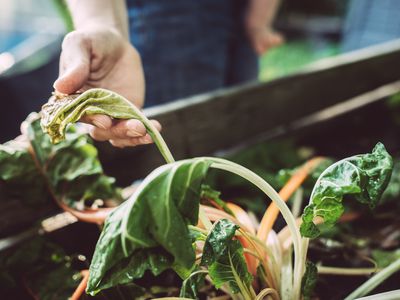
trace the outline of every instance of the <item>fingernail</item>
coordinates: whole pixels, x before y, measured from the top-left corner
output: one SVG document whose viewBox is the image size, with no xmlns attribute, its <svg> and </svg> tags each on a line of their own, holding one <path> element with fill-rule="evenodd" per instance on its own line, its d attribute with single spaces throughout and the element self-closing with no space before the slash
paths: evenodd
<svg viewBox="0 0 400 300">
<path fill-rule="evenodd" d="M 97 127 L 102 129 L 106 129 L 105 125 L 101 122 L 95 119 L 93 121 L 92 119 L 92 124 Z"/>
<path fill-rule="evenodd" d="M 132 129 L 128 129 L 127 133 L 125 134 L 129 137 L 139 137 L 143 136 L 143 134 L 139 132 Z"/>
<path fill-rule="evenodd" d="M 139 128 L 137 128 L 141 125 L 138 126 L 138 121 L 132 120 L 128 120 L 130 121 L 127 121 L 126 125 L 128 129 L 127 132 L 127 136 L 132 137 L 140 137 L 146 134 L 144 133 L 146 132 L 141 132 Z"/>
</svg>

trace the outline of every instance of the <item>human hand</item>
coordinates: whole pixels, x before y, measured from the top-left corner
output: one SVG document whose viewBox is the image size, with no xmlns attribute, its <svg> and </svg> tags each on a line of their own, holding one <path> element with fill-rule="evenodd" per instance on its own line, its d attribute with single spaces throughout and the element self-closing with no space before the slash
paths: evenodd
<svg viewBox="0 0 400 300">
<path fill-rule="evenodd" d="M 262 55 L 270 49 L 277 46 L 281 45 L 284 41 L 284 39 L 282 35 L 274 31 L 266 26 L 261 26 L 259 27 L 255 27 L 247 28 L 248 37 L 254 50 L 258 55 Z"/>
<path fill-rule="evenodd" d="M 92 26 L 80 29 L 67 34 L 63 42 L 60 60 L 60 75 L 53 85 L 57 93 L 68 94 L 82 92 L 90 88 L 99 87 L 106 88 L 119 93 L 139 107 L 143 106 L 144 94 L 144 77 L 140 57 L 138 53 L 118 31 L 110 27 Z M 104 115 L 85 116 L 81 121 L 95 126 L 89 131 L 93 138 L 100 141 L 109 141 L 113 145 L 118 147 L 133 146 L 152 142 L 143 124 L 137 120 L 114 120 Z M 157 129 L 161 129 L 160 123 L 153 121 Z"/>
</svg>

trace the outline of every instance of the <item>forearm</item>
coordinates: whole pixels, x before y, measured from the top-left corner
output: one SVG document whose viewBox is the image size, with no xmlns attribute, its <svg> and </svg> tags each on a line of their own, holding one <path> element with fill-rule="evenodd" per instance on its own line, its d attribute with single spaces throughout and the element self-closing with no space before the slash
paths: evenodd
<svg viewBox="0 0 400 300">
<path fill-rule="evenodd" d="M 129 34 L 127 12 L 126 5 L 124 0 L 67 0 L 68 7 L 71 13 L 75 29 L 79 30 L 80 29 L 100 25 L 114 28 L 120 32 L 123 37 L 129 40 Z"/>
<path fill-rule="evenodd" d="M 247 24 L 246 24 L 248 28 L 258 28 L 261 26 L 266 26 L 271 27 L 275 17 L 280 4 L 280 0 L 250 0 L 248 13 Z"/>
</svg>

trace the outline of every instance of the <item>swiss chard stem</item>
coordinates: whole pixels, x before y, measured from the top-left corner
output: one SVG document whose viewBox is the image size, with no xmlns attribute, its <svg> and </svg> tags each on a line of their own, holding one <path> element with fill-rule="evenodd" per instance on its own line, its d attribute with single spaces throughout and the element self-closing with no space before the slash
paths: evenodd
<svg viewBox="0 0 400 300">
<path fill-rule="evenodd" d="M 400 259 L 397 259 L 397 260 L 376 274 L 359 287 L 348 296 L 344 299 L 347 300 L 352 300 L 366 295 L 373 290 L 393 274 L 400 270 Z"/>
<path fill-rule="evenodd" d="M 378 271 L 380 271 L 376 268 L 341 268 L 335 267 L 321 266 L 317 266 L 319 275 L 320 274 L 326 274 L 344 276 L 366 275 L 369 275 Z"/>
<path fill-rule="evenodd" d="M 300 299 L 300 293 L 301 281 L 304 262 L 304 258 L 302 254 L 300 233 L 294 218 L 285 202 L 281 199 L 278 193 L 262 178 L 253 172 L 242 166 L 224 159 L 216 158 L 207 158 L 214 162 L 211 167 L 227 171 L 238 175 L 252 183 L 265 193 L 277 206 L 281 212 L 283 217 L 285 220 L 291 233 L 293 241 L 295 261 L 294 270 L 294 279 L 292 293 L 292 299 Z"/>
<path fill-rule="evenodd" d="M 151 121 L 145 116 L 143 112 L 130 102 L 128 101 L 130 105 L 136 114 L 138 118 L 137 119 L 143 123 L 147 130 L 149 135 L 151 136 L 158 149 L 164 158 L 167 163 L 171 163 L 175 161 L 173 156 L 165 141 L 158 130 L 155 127 Z"/>
</svg>

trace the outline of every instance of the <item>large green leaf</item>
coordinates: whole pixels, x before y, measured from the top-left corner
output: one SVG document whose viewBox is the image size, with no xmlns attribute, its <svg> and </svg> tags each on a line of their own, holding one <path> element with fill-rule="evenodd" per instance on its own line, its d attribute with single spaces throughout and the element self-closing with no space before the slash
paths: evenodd
<svg viewBox="0 0 400 300">
<path fill-rule="evenodd" d="M 41 125 L 44 131 L 48 133 L 51 138 L 53 143 L 57 143 L 65 139 L 65 132 L 67 127 L 70 123 L 74 123 L 81 119 L 84 115 L 99 114 L 103 114 L 108 115 L 114 118 L 121 119 L 140 118 L 137 111 L 127 99 L 111 91 L 103 89 L 97 88 L 95 89 L 91 89 L 79 95 L 74 95 L 62 97 L 53 96 L 42 108 L 42 116 Z"/>
<path fill-rule="evenodd" d="M 41 205 L 50 199 L 52 195 L 71 206 L 83 207 L 84 203 L 99 199 L 120 199 L 119 193 L 115 186 L 115 179 L 104 175 L 96 150 L 87 135 L 77 132 L 74 126 L 70 127 L 67 134 L 69 139 L 56 145 L 52 144 L 48 136 L 41 131 L 40 120 L 37 114 L 31 114 L 25 122 L 27 129 L 27 135 L 0 145 L 0 184 L 8 197 L 16 197 L 26 204 L 35 205 Z M 80 201 L 82 205 L 77 205 Z"/>
<path fill-rule="evenodd" d="M 342 201 L 344 196 L 352 196 L 360 202 L 368 204 L 372 209 L 376 205 L 389 182 L 393 166 L 392 158 L 381 143 L 378 143 L 373 150 L 372 153 L 353 156 L 342 160 L 328 167 L 320 176 L 313 190 L 309 204 L 304 210 L 302 218 L 303 223 L 300 228 L 301 234 L 306 237 L 313 238 L 319 235 L 320 231 L 313 221 L 317 217 L 323 218 L 325 224 L 329 226 L 334 224 L 342 214 L 344 210 Z"/>
<path fill-rule="evenodd" d="M 90 276 L 87 291 L 93 295 L 106 287 L 125 283 L 141 277 L 144 270 L 149 269 L 155 274 L 169 267 L 190 274 L 195 258 L 195 254 L 192 244 L 192 236 L 188 228 L 189 224 L 196 225 L 198 220 L 199 204 L 201 185 L 207 172 L 210 162 L 204 159 L 191 159 L 177 162 L 162 166 L 152 172 L 142 183 L 129 200 L 113 211 L 106 221 L 103 231 L 97 244 L 90 269 Z M 130 271 L 130 265 L 140 266 L 138 271 Z M 119 272 L 114 272 L 119 268 Z"/>
<path fill-rule="evenodd" d="M 219 289 L 223 284 L 228 283 L 233 293 L 244 292 L 248 293 L 252 280 L 252 275 L 248 272 L 246 263 L 243 254 L 243 248 L 238 240 L 233 240 L 236 231 L 239 227 L 230 221 L 222 218 L 218 223 L 217 222 L 208 236 L 204 246 L 201 265 L 209 265 L 209 274 L 214 284 Z"/>
</svg>

